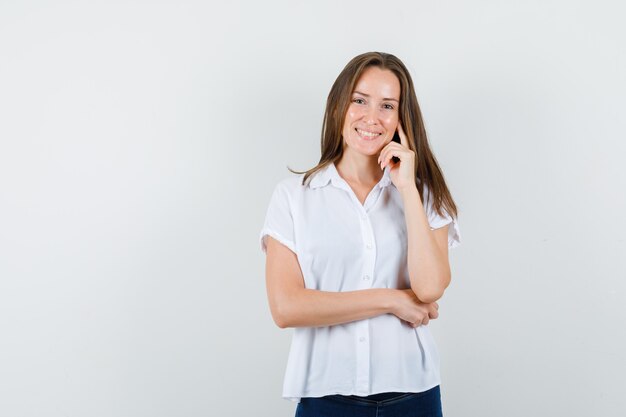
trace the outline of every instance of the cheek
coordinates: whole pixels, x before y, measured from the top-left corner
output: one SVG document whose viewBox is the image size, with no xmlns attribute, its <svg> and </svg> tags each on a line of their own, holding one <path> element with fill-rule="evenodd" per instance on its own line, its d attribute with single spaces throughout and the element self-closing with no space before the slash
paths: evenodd
<svg viewBox="0 0 626 417">
<path fill-rule="evenodd" d="M 346 115 L 343 126 L 343 130 L 344 134 L 350 132 L 352 128 L 352 124 L 356 118 L 357 114 L 353 111 L 348 110 L 347 114 Z"/>
<path fill-rule="evenodd" d="M 393 125 L 393 126 L 397 125 L 399 118 L 398 120 L 398 115 L 399 114 L 395 113 L 385 118 L 385 124 L 388 125 Z"/>
<path fill-rule="evenodd" d="M 358 118 L 358 116 L 357 111 L 353 109 L 349 109 L 346 114 L 346 122 L 350 123 L 352 121 Z"/>
</svg>

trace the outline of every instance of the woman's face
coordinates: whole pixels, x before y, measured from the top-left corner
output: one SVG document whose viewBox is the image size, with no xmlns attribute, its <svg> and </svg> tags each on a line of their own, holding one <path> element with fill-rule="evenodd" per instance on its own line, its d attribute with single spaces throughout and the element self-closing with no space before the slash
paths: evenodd
<svg viewBox="0 0 626 417">
<path fill-rule="evenodd" d="M 381 149 L 392 140 L 398 124 L 399 116 L 400 82 L 394 73 L 389 70 L 383 70 L 377 67 L 369 67 L 363 72 L 356 85 L 344 121 L 342 132 L 344 143 L 344 152 L 355 152 L 370 156 L 378 156 Z"/>
</svg>

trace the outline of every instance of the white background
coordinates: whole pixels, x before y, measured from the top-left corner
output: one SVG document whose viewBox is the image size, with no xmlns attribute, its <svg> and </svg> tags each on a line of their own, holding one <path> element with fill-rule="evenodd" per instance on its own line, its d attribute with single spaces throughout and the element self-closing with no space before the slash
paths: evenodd
<svg viewBox="0 0 626 417">
<path fill-rule="evenodd" d="M 440 302 L 440 318 L 430 323 L 442 356 L 442 397 L 445 416 L 622 416 L 626 413 L 625 306 L 625 230 L 626 84 L 624 6 L 619 1 L 265 1 L 261 2 L 151 1 L 0 2 L 0 416 L 292 416 L 296 405 L 280 397 L 291 332 L 274 326 L 266 300 L 263 256 L 258 239 L 271 191 L 278 180 L 317 163 L 324 104 L 332 82 L 352 56 L 368 51 L 391 52 L 404 61 L 413 76 L 432 146 L 460 210 L 462 245 L 451 252 L 453 282 Z"/>
</svg>

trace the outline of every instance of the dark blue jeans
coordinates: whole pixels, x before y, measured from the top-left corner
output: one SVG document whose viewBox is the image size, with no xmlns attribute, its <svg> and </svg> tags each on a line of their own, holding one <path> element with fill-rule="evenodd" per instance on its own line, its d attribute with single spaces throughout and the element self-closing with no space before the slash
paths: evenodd
<svg viewBox="0 0 626 417">
<path fill-rule="evenodd" d="M 297 405 L 295 417 L 419 417 L 443 417 L 440 393 L 440 387 L 437 386 L 426 391 L 418 393 L 403 393 L 395 392 L 376 394 L 364 397 L 358 396 L 329 395 L 322 397 L 303 397 Z"/>
</svg>

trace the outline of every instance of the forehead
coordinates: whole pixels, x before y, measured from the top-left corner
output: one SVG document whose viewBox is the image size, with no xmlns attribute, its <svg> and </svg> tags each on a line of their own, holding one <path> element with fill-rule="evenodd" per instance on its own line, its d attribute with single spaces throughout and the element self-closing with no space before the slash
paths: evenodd
<svg viewBox="0 0 626 417">
<path fill-rule="evenodd" d="M 400 83 L 396 75 L 391 70 L 384 70 L 377 67 L 369 67 L 362 73 L 355 86 L 354 90 L 373 96 L 378 97 L 393 98 L 400 99 Z"/>
</svg>

